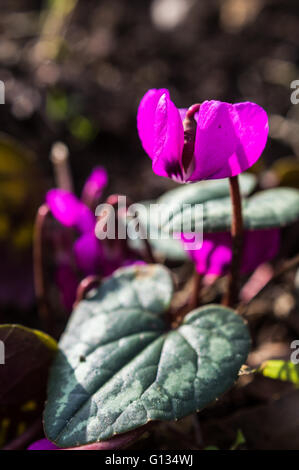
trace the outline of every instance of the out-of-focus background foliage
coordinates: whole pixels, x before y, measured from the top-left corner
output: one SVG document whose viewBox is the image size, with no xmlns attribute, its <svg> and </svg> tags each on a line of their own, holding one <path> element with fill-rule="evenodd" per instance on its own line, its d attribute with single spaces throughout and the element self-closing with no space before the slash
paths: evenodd
<svg viewBox="0 0 299 470">
<path fill-rule="evenodd" d="M 175 184 L 152 173 L 151 162 L 142 149 L 136 131 L 136 112 L 139 101 L 148 88 L 169 87 L 172 98 L 180 108 L 209 99 L 217 99 L 234 102 L 250 100 L 262 105 L 269 113 L 270 137 L 264 156 L 253 171 L 258 172 L 260 188 L 281 184 L 299 187 L 299 105 L 292 105 L 290 83 L 299 78 L 299 0 L 18 0 L 0 0 L 0 79 L 5 83 L 5 104 L 0 106 L 0 243 L 0 321 L 15 321 L 31 326 L 36 325 L 37 317 L 33 291 L 31 252 L 32 228 L 35 211 L 54 181 L 49 155 L 53 142 L 60 140 L 69 145 L 70 163 L 76 189 L 78 193 L 94 165 L 102 164 L 109 171 L 109 186 L 106 193 L 125 193 L 135 200 L 155 197 Z M 245 391 L 235 390 L 215 412 L 208 410 L 203 416 L 203 429 L 211 443 L 224 440 L 227 447 L 234 439 L 234 431 L 244 428 L 249 447 L 260 448 L 299 447 L 294 431 L 299 428 L 298 393 L 290 389 L 288 397 L 272 402 L 273 394 L 280 398 L 281 384 L 254 381 L 254 386 L 244 377 Z M 299 334 L 298 319 L 286 328 L 271 318 L 255 343 L 264 348 L 252 363 L 258 363 L 274 353 L 280 358 L 288 351 L 289 328 Z M 285 319 L 296 304 L 292 293 L 279 287 L 273 315 Z M 158 433 L 151 446 L 159 446 L 162 437 Z M 261 310 L 267 312 L 267 305 L 260 305 Z"/>
<path fill-rule="evenodd" d="M 6 83 L 6 105 L 1 107 L 0 129 L 19 139 L 35 152 L 44 175 L 48 178 L 51 172 L 48 154 L 53 140 L 62 139 L 69 145 L 71 152 L 71 164 L 76 184 L 80 186 L 94 164 L 101 162 L 110 170 L 110 191 L 127 192 L 134 198 L 151 197 L 160 193 L 170 183 L 152 174 L 150 161 L 144 154 L 137 138 L 135 120 L 138 102 L 147 89 L 153 87 L 168 87 L 176 104 L 182 106 L 209 99 L 232 101 L 252 100 L 265 107 L 270 116 L 271 138 L 264 155 L 264 162 L 268 164 L 281 157 L 294 155 L 299 152 L 298 107 L 290 103 L 290 82 L 299 77 L 299 8 L 297 0 L 127 0 L 2 0 L 0 22 L 0 79 Z"/>
<path fill-rule="evenodd" d="M 125 193 L 135 200 L 155 197 L 174 184 L 170 180 L 158 177 L 151 171 L 151 162 L 142 149 L 136 131 L 136 110 L 140 99 L 149 87 L 165 87 L 170 89 L 172 98 L 178 106 L 183 107 L 208 99 L 232 101 L 252 100 L 263 106 L 269 114 L 271 134 L 264 156 L 257 165 L 262 186 L 270 186 L 280 180 L 283 184 L 298 185 L 299 123 L 299 105 L 292 105 L 290 83 L 299 76 L 299 10 L 297 0 L 84 0 L 2 0 L 0 20 L 0 78 L 5 84 L 5 104 L 0 107 L 0 131 L 5 133 L 0 142 L 0 245 L 9 238 L 10 252 L 4 245 L 0 278 L 4 287 L 0 291 L 0 303 L 7 304 L 14 300 L 20 283 L 28 282 L 20 299 L 24 305 L 29 305 L 32 274 L 28 270 L 26 247 L 30 244 L 33 215 L 45 192 L 53 183 L 53 174 L 48 155 L 53 142 L 62 139 L 70 148 L 70 163 L 76 190 L 80 190 L 92 167 L 98 164 L 104 165 L 109 173 L 108 193 Z M 15 278 L 15 265 L 21 264 L 20 279 L 9 282 L 10 277 Z M 18 142 L 7 141 L 7 135 Z M 275 172 L 266 170 L 274 166 Z"/>
</svg>

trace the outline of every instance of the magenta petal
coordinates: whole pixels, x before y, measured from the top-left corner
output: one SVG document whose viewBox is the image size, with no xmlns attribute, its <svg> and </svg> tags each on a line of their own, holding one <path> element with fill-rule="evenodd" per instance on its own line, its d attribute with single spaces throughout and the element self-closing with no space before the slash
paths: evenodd
<svg viewBox="0 0 299 470">
<path fill-rule="evenodd" d="M 218 276 L 224 275 L 228 270 L 232 258 L 231 243 L 231 237 L 228 232 L 220 233 L 204 234 L 202 246 L 199 250 L 187 250 L 196 267 L 197 271 L 201 274 L 212 274 Z M 191 239 L 189 233 L 187 238 L 183 236 L 182 237 L 185 249 L 186 249 L 188 242 L 188 238 Z"/>
<path fill-rule="evenodd" d="M 153 171 L 160 176 L 170 177 L 178 181 L 184 181 L 184 175 L 182 167 L 182 155 L 184 143 L 184 131 L 181 117 L 179 111 L 169 97 L 168 93 L 164 93 L 159 100 L 156 110 L 154 122 L 154 147 L 153 151 L 154 155 L 153 160 Z"/>
<path fill-rule="evenodd" d="M 268 133 L 268 120 L 266 112 L 259 106 L 251 102 L 239 103 L 234 105 L 217 101 L 205 101 L 200 108 L 197 125 L 197 129 L 194 154 L 195 167 L 189 181 L 197 181 L 203 179 L 214 179 L 230 177 L 237 175 L 251 167 L 259 158 L 266 144 Z"/>
<path fill-rule="evenodd" d="M 44 438 L 33 443 L 29 446 L 27 450 L 59 450 L 59 448 L 54 444 L 48 440 L 49 439 Z"/>
<path fill-rule="evenodd" d="M 74 226 L 77 219 L 78 213 L 78 200 L 73 194 L 68 192 L 61 189 L 52 189 L 47 193 L 46 197 L 46 201 L 54 217 L 61 223 L 66 226 Z"/>
<path fill-rule="evenodd" d="M 62 225 L 75 228 L 81 232 L 84 232 L 93 230 L 95 223 L 95 217 L 90 209 L 84 204 L 73 194 L 67 191 L 60 189 L 51 189 L 46 196 L 46 201 L 53 215 Z"/>
<path fill-rule="evenodd" d="M 248 102 L 233 104 L 233 108 L 238 118 L 234 123 L 237 137 L 239 141 L 236 153 L 231 159 L 229 164 L 231 171 L 231 176 L 235 176 L 241 172 L 245 171 L 253 165 L 260 157 L 266 145 L 269 131 L 268 116 L 264 109 L 255 103 Z"/>
<path fill-rule="evenodd" d="M 203 243 L 201 248 L 197 250 L 187 250 L 196 267 L 197 271 L 201 274 L 205 275 L 210 274 L 220 276 L 228 274 L 232 258 L 232 241 L 230 233 L 226 232 L 216 233 L 204 234 Z M 247 231 L 244 234 L 244 248 L 241 266 L 241 273 L 248 274 L 252 272 L 261 264 L 273 258 L 277 253 L 279 249 L 280 239 L 280 233 L 279 229 L 268 229 L 270 230 Z M 185 249 L 188 243 L 188 239 L 182 235 Z"/>
<path fill-rule="evenodd" d="M 101 197 L 103 190 L 106 186 L 108 182 L 108 176 L 106 171 L 104 167 L 99 166 L 94 169 L 87 180 L 83 188 L 82 195 L 82 201 L 92 201 Z"/>
<path fill-rule="evenodd" d="M 157 105 L 161 96 L 166 93 L 168 96 L 168 90 L 164 89 L 150 89 L 143 97 L 138 108 L 137 117 L 137 127 L 140 139 L 144 149 L 151 159 L 153 159 L 154 137 L 154 121 Z"/>
<path fill-rule="evenodd" d="M 194 160 L 195 168 L 189 180 L 196 181 L 204 179 L 225 177 L 230 175 L 217 176 L 222 174 L 225 168 L 227 172 L 229 158 L 235 153 L 238 142 L 233 124 L 231 120 L 230 109 L 232 105 L 216 101 L 205 101 L 200 107 L 198 119 L 194 152 Z"/>
<path fill-rule="evenodd" d="M 92 230 L 92 232 L 83 234 L 82 236 L 78 238 L 74 244 L 74 252 L 77 264 L 79 268 L 83 273 L 85 275 L 95 275 L 100 273 L 102 269 L 103 263 L 104 265 L 103 252 L 100 240 L 97 239 L 95 234 Z"/>
</svg>

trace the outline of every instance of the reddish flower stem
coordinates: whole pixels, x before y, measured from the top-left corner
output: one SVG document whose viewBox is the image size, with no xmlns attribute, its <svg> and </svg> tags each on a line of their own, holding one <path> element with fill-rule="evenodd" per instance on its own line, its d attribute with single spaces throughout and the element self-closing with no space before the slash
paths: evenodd
<svg viewBox="0 0 299 470">
<path fill-rule="evenodd" d="M 189 301 L 189 307 L 190 311 L 194 309 L 199 306 L 200 293 L 202 285 L 202 282 L 203 276 L 197 272 L 196 268 L 194 268 L 194 271 L 192 279 L 192 289 Z"/>
<path fill-rule="evenodd" d="M 63 142 L 57 142 L 52 145 L 50 156 L 50 159 L 53 165 L 55 176 L 56 183 L 57 187 L 66 190 L 70 192 L 74 192 L 73 183 L 70 169 L 69 164 L 69 151 L 67 147 Z"/>
<path fill-rule="evenodd" d="M 83 300 L 88 292 L 92 289 L 98 287 L 101 282 L 101 278 L 99 276 L 95 276 L 91 275 L 83 279 L 80 283 L 77 289 L 76 300 L 74 305 L 74 309 L 76 307 L 79 302 Z"/>
<path fill-rule="evenodd" d="M 243 229 L 242 206 L 242 202 L 239 185 L 238 176 L 229 178 L 230 188 L 230 193 L 232 205 L 232 218 L 231 225 L 232 247 L 232 260 L 230 272 L 228 279 L 228 289 L 226 294 L 223 299 L 223 305 L 234 307 L 238 300 L 239 291 L 240 271 L 242 257 L 243 243 Z"/>
<path fill-rule="evenodd" d="M 196 103 L 189 107 L 186 113 L 186 118 L 193 119 L 195 115 L 199 110 L 201 105 L 200 103 Z"/>
<path fill-rule="evenodd" d="M 147 263 L 151 264 L 155 264 L 156 262 L 152 249 L 152 248 L 147 237 L 146 231 L 140 220 L 136 214 L 135 218 L 138 221 L 143 242 L 144 242 L 144 258 Z M 132 202 L 129 198 L 128 200 L 128 205 L 127 210 L 132 203 Z"/>
<path fill-rule="evenodd" d="M 35 292 L 37 297 L 38 309 L 43 325 L 47 331 L 49 331 L 51 322 L 47 299 L 46 286 L 46 281 L 45 277 L 43 249 L 44 247 L 44 229 L 46 220 L 50 213 L 49 207 L 44 203 L 38 210 L 36 217 L 34 230 L 33 249 L 34 277 Z"/>
<path fill-rule="evenodd" d="M 151 264 L 155 264 L 156 262 L 152 249 L 146 234 L 143 226 L 138 218 L 138 216 L 135 217 L 138 219 L 138 220 L 140 228 L 140 232 L 142 233 L 142 237 L 144 244 L 144 258 L 147 263 Z"/>
<path fill-rule="evenodd" d="M 194 154 L 194 149 L 196 134 L 197 123 L 194 116 L 198 112 L 200 108 L 200 104 L 198 103 L 193 105 L 187 110 L 185 118 L 183 122 L 184 134 L 184 144 L 182 158 L 182 164 L 185 171 L 187 172 L 190 165 L 192 161 Z"/>
</svg>

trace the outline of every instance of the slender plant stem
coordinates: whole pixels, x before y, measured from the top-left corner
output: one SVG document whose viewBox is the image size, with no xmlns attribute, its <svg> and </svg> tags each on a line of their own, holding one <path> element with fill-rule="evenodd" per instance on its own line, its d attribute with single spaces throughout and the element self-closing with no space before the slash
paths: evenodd
<svg viewBox="0 0 299 470">
<path fill-rule="evenodd" d="M 202 282 L 203 276 L 197 272 L 196 268 L 194 266 L 194 271 L 192 279 L 192 289 L 189 301 L 189 307 L 190 311 L 194 309 L 199 305 L 200 293 L 202 285 Z"/>
<path fill-rule="evenodd" d="M 34 277 L 35 291 L 39 309 L 39 313 L 44 326 L 48 332 L 50 325 L 50 316 L 47 299 L 46 288 L 46 283 L 44 265 L 44 258 L 43 254 L 44 250 L 44 233 L 45 223 L 50 211 L 49 207 L 44 203 L 38 210 L 35 222 L 34 233 L 33 251 L 34 273 Z"/>
<path fill-rule="evenodd" d="M 98 287 L 101 282 L 101 278 L 98 276 L 90 275 L 82 280 L 79 285 L 77 289 L 76 300 L 74 306 L 75 307 L 79 302 L 83 300 L 88 292 L 92 289 L 96 287 Z"/>
<path fill-rule="evenodd" d="M 152 248 L 147 238 L 144 239 L 145 251 L 145 256 L 148 261 L 149 264 L 154 264 L 157 262 L 153 254 Z"/>
<path fill-rule="evenodd" d="M 232 260 L 230 272 L 228 280 L 228 289 L 222 303 L 227 306 L 234 307 L 238 300 L 240 278 L 239 280 L 243 246 L 243 228 L 242 207 L 242 203 L 239 186 L 238 175 L 233 177 L 229 178 L 230 188 L 230 192 L 232 207 L 232 220 L 231 225 L 232 247 Z"/>
<path fill-rule="evenodd" d="M 156 262 L 150 243 L 147 237 L 146 229 L 145 229 L 137 215 L 136 218 L 138 220 L 140 231 L 144 245 L 145 250 L 144 251 L 144 257 L 146 262 L 150 264 L 155 264 Z"/>
<path fill-rule="evenodd" d="M 152 248 L 149 241 L 147 237 L 147 233 L 146 228 L 145 228 L 137 214 L 136 213 L 135 218 L 138 221 L 139 225 L 140 234 L 144 243 L 144 248 L 145 248 L 144 252 L 145 256 L 145 261 L 150 264 L 155 264 L 156 260 L 152 250 Z M 128 211 L 129 207 L 132 203 L 133 202 L 129 199 L 128 200 L 127 205 L 127 209 Z"/>
<path fill-rule="evenodd" d="M 50 154 L 50 159 L 53 165 L 55 176 L 56 183 L 57 187 L 68 191 L 73 193 L 74 189 L 69 163 L 69 151 L 67 147 L 64 143 L 60 142 L 55 142 L 52 147 Z"/>
</svg>

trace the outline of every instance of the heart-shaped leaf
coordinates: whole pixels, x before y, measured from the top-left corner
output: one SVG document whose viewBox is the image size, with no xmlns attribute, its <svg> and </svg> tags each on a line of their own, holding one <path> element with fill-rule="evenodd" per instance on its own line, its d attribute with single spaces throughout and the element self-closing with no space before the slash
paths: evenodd
<svg viewBox="0 0 299 470">
<path fill-rule="evenodd" d="M 61 447 L 81 445 L 108 439 L 112 436 L 132 430 L 154 420 L 172 420 L 180 418 L 202 408 L 229 388 L 236 379 L 240 368 L 246 359 L 250 342 L 247 328 L 240 317 L 230 309 L 215 304 L 203 307 L 190 313 L 178 329 L 169 331 L 166 316 L 173 292 L 172 280 L 166 268 L 158 265 L 141 265 L 119 270 L 75 309 L 60 343 L 60 350 L 53 365 L 48 388 L 48 399 L 44 415 L 45 430 L 47 437 Z"/>
<path fill-rule="evenodd" d="M 299 190 L 288 188 L 277 188 L 258 192 L 248 199 L 243 199 L 243 224 L 245 229 L 252 230 L 260 230 L 278 227 L 283 227 L 299 219 Z M 207 233 L 211 232 L 224 231 L 229 230 L 231 225 L 231 215 L 232 211 L 230 198 L 223 198 L 205 202 L 203 205 L 203 231 Z M 168 232 L 182 232 L 182 227 L 190 225 L 192 231 L 195 225 L 194 211 L 192 205 L 178 212 L 163 225 L 163 231 Z"/>
<path fill-rule="evenodd" d="M 0 446 L 4 445 L 7 441 L 15 437 L 21 422 L 23 428 L 37 418 L 41 414 L 46 396 L 46 390 L 49 368 L 57 349 L 57 345 L 56 341 L 46 334 L 39 331 L 30 329 L 19 325 L 9 325 L 5 324 L 0 326 L 0 347 L 1 351 L 0 364 L 0 429 L 3 429 L 3 422 L 8 424 L 2 439 Z"/>
<path fill-rule="evenodd" d="M 204 208 L 209 201 L 217 203 L 219 200 L 222 201 L 230 196 L 229 183 L 228 178 L 216 180 L 201 181 L 197 183 L 181 185 L 177 188 L 166 193 L 157 200 L 157 204 L 156 211 L 151 211 L 149 220 L 151 225 L 164 226 L 169 217 L 174 218 L 187 210 L 187 207 L 192 208 L 197 204 L 202 204 Z M 247 173 L 240 174 L 239 181 L 240 191 L 242 196 L 248 196 L 254 189 L 256 185 L 256 178 L 253 174 Z"/>
</svg>

